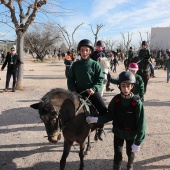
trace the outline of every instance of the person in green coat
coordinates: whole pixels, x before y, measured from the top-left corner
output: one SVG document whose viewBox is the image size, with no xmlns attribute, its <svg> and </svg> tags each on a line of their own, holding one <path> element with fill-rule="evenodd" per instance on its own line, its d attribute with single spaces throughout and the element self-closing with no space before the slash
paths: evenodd
<svg viewBox="0 0 170 170">
<path fill-rule="evenodd" d="M 126 152 L 128 157 L 127 170 L 132 170 L 133 168 L 133 164 L 135 155 L 135 151 L 136 152 L 140 151 L 140 146 L 145 138 L 145 132 L 146 126 L 144 110 L 143 104 L 139 97 L 133 94 L 132 91 L 134 87 L 134 85 L 136 81 L 134 74 L 128 71 L 124 71 L 119 74 L 118 78 L 120 93 L 113 97 L 111 101 L 108 106 L 108 110 L 107 114 L 101 116 L 95 117 L 89 116 L 85 119 L 89 124 L 92 123 L 106 123 L 110 121 L 113 121 L 112 125 L 113 125 L 112 131 L 114 134 L 114 161 L 113 170 L 119 170 L 121 169 L 122 157 L 122 153 L 124 141 L 126 141 Z"/>
<path fill-rule="evenodd" d="M 135 82 L 133 92 L 136 96 L 137 94 L 141 99 L 143 103 L 144 100 L 144 84 L 143 80 L 141 76 L 137 74 L 138 68 L 138 67 L 137 63 L 131 63 L 129 66 L 129 71 L 130 71 L 134 74 L 136 79 L 136 84 Z"/>
<path fill-rule="evenodd" d="M 107 108 L 100 94 L 100 90 L 103 84 L 104 80 L 103 72 L 102 71 L 100 66 L 98 62 L 90 58 L 90 56 L 92 53 L 94 49 L 93 48 L 93 44 L 90 40 L 86 39 L 84 39 L 79 42 L 77 50 L 80 52 L 81 58 L 81 59 L 73 63 L 69 72 L 67 79 L 67 85 L 69 90 L 76 93 L 80 94 L 84 97 L 88 97 L 91 102 L 95 107 L 99 113 L 99 115 L 105 114 L 107 112 Z M 104 124 L 100 124 L 98 127 L 97 132 L 95 138 L 101 140 L 103 140 L 104 135 L 104 129 L 103 131 Z"/>
<path fill-rule="evenodd" d="M 136 95 L 138 95 L 142 101 L 143 103 L 144 99 L 144 83 L 141 76 L 137 74 L 136 74 L 138 69 L 138 65 L 136 63 L 132 63 L 129 65 L 129 69 L 128 67 L 129 71 L 130 71 L 135 75 L 136 81 L 134 85 L 133 93 Z M 118 84 L 118 80 L 108 76 L 109 81 L 113 84 Z"/>
<path fill-rule="evenodd" d="M 139 51 L 139 52 L 138 56 L 139 60 L 137 63 L 139 64 L 141 61 L 142 60 L 148 60 L 149 62 L 149 64 L 151 72 L 151 75 L 154 79 L 155 77 L 154 72 L 154 68 L 152 64 L 149 60 L 150 60 L 151 55 L 148 49 L 147 48 L 147 42 L 146 41 L 142 41 L 142 47 Z"/>
<path fill-rule="evenodd" d="M 134 58 L 134 53 L 132 47 L 130 47 L 128 52 L 128 56 L 129 62 L 133 59 L 131 58 Z"/>
</svg>

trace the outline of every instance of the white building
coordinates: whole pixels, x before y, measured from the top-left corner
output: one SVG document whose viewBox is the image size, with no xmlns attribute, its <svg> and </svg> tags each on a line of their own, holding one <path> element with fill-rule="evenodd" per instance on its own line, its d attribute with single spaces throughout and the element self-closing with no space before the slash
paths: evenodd
<svg viewBox="0 0 170 170">
<path fill-rule="evenodd" d="M 151 28 L 151 38 L 150 45 L 151 49 L 157 49 L 161 50 L 161 49 L 163 50 L 170 49 L 170 27 L 154 27 L 156 28 Z"/>
</svg>

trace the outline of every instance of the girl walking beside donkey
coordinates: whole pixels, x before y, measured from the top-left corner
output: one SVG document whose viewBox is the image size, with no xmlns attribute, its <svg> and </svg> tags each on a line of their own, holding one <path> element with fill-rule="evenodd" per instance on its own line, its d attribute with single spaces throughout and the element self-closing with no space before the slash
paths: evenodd
<svg viewBox="0 0 170 170">
<path fill-rule="evenodd" d="M 114 161 L 113 170 L 121 170 L 122 154 L 123 146 L 125 140 L 126 142 L 126 152 L 128 157 L 127 170 L 132 170 L 133 168 L 134 157 L 136 152 L 140 151 L 140 146 L 143 141 L 145 137 L 145 131 L 146 125 L 145 121 L 144 110 L 142 102 L 139 96 L 137 96 L 132 93 L 133 91 L 134 85 L 136 81 L 134 74 L 130 72 L 124 71 L 119 74 L 118 81 L 118 86 L 120 90 L 120 94 L 115 95 L 108 106 L 108 112 L 105 114 L 98 117 L 94 117 L 90 116 L 86 118 L 86 120 L 89 124 L 92 123 L 106 123 L 110 121 L 113 121 L 113 127 L 112 131 L 114 134 Z"/>
</svg>

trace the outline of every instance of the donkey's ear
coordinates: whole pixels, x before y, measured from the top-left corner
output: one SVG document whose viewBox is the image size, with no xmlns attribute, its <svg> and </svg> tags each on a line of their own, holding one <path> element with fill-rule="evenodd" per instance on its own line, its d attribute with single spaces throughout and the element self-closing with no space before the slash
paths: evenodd
<svg viewBox="0 0 170 170">
<path fill-rule="evenodd" d="M 30 105 L 31 108 L 35 109 L 39 109 L 40 103 L 37 103 Z"/>
</svg>

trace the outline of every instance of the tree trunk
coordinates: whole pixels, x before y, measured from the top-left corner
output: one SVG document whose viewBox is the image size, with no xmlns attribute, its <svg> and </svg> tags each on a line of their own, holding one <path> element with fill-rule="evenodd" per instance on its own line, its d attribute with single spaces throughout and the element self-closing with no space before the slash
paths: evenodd
<svg viewBox="0 0 170 170">
<path fill-rule="evenodd" d="M 19 66 L 18 74 L 17 79 L 16 89 L 18 90 L 22 90 L 23 88 L 23 79 L 24 63 L 23 49 L 24 39 L 24 33 L 22 31 L 18 31 L 17 34 L 17 52 L 21 61 L 22 64 Z"/>
</svg>

